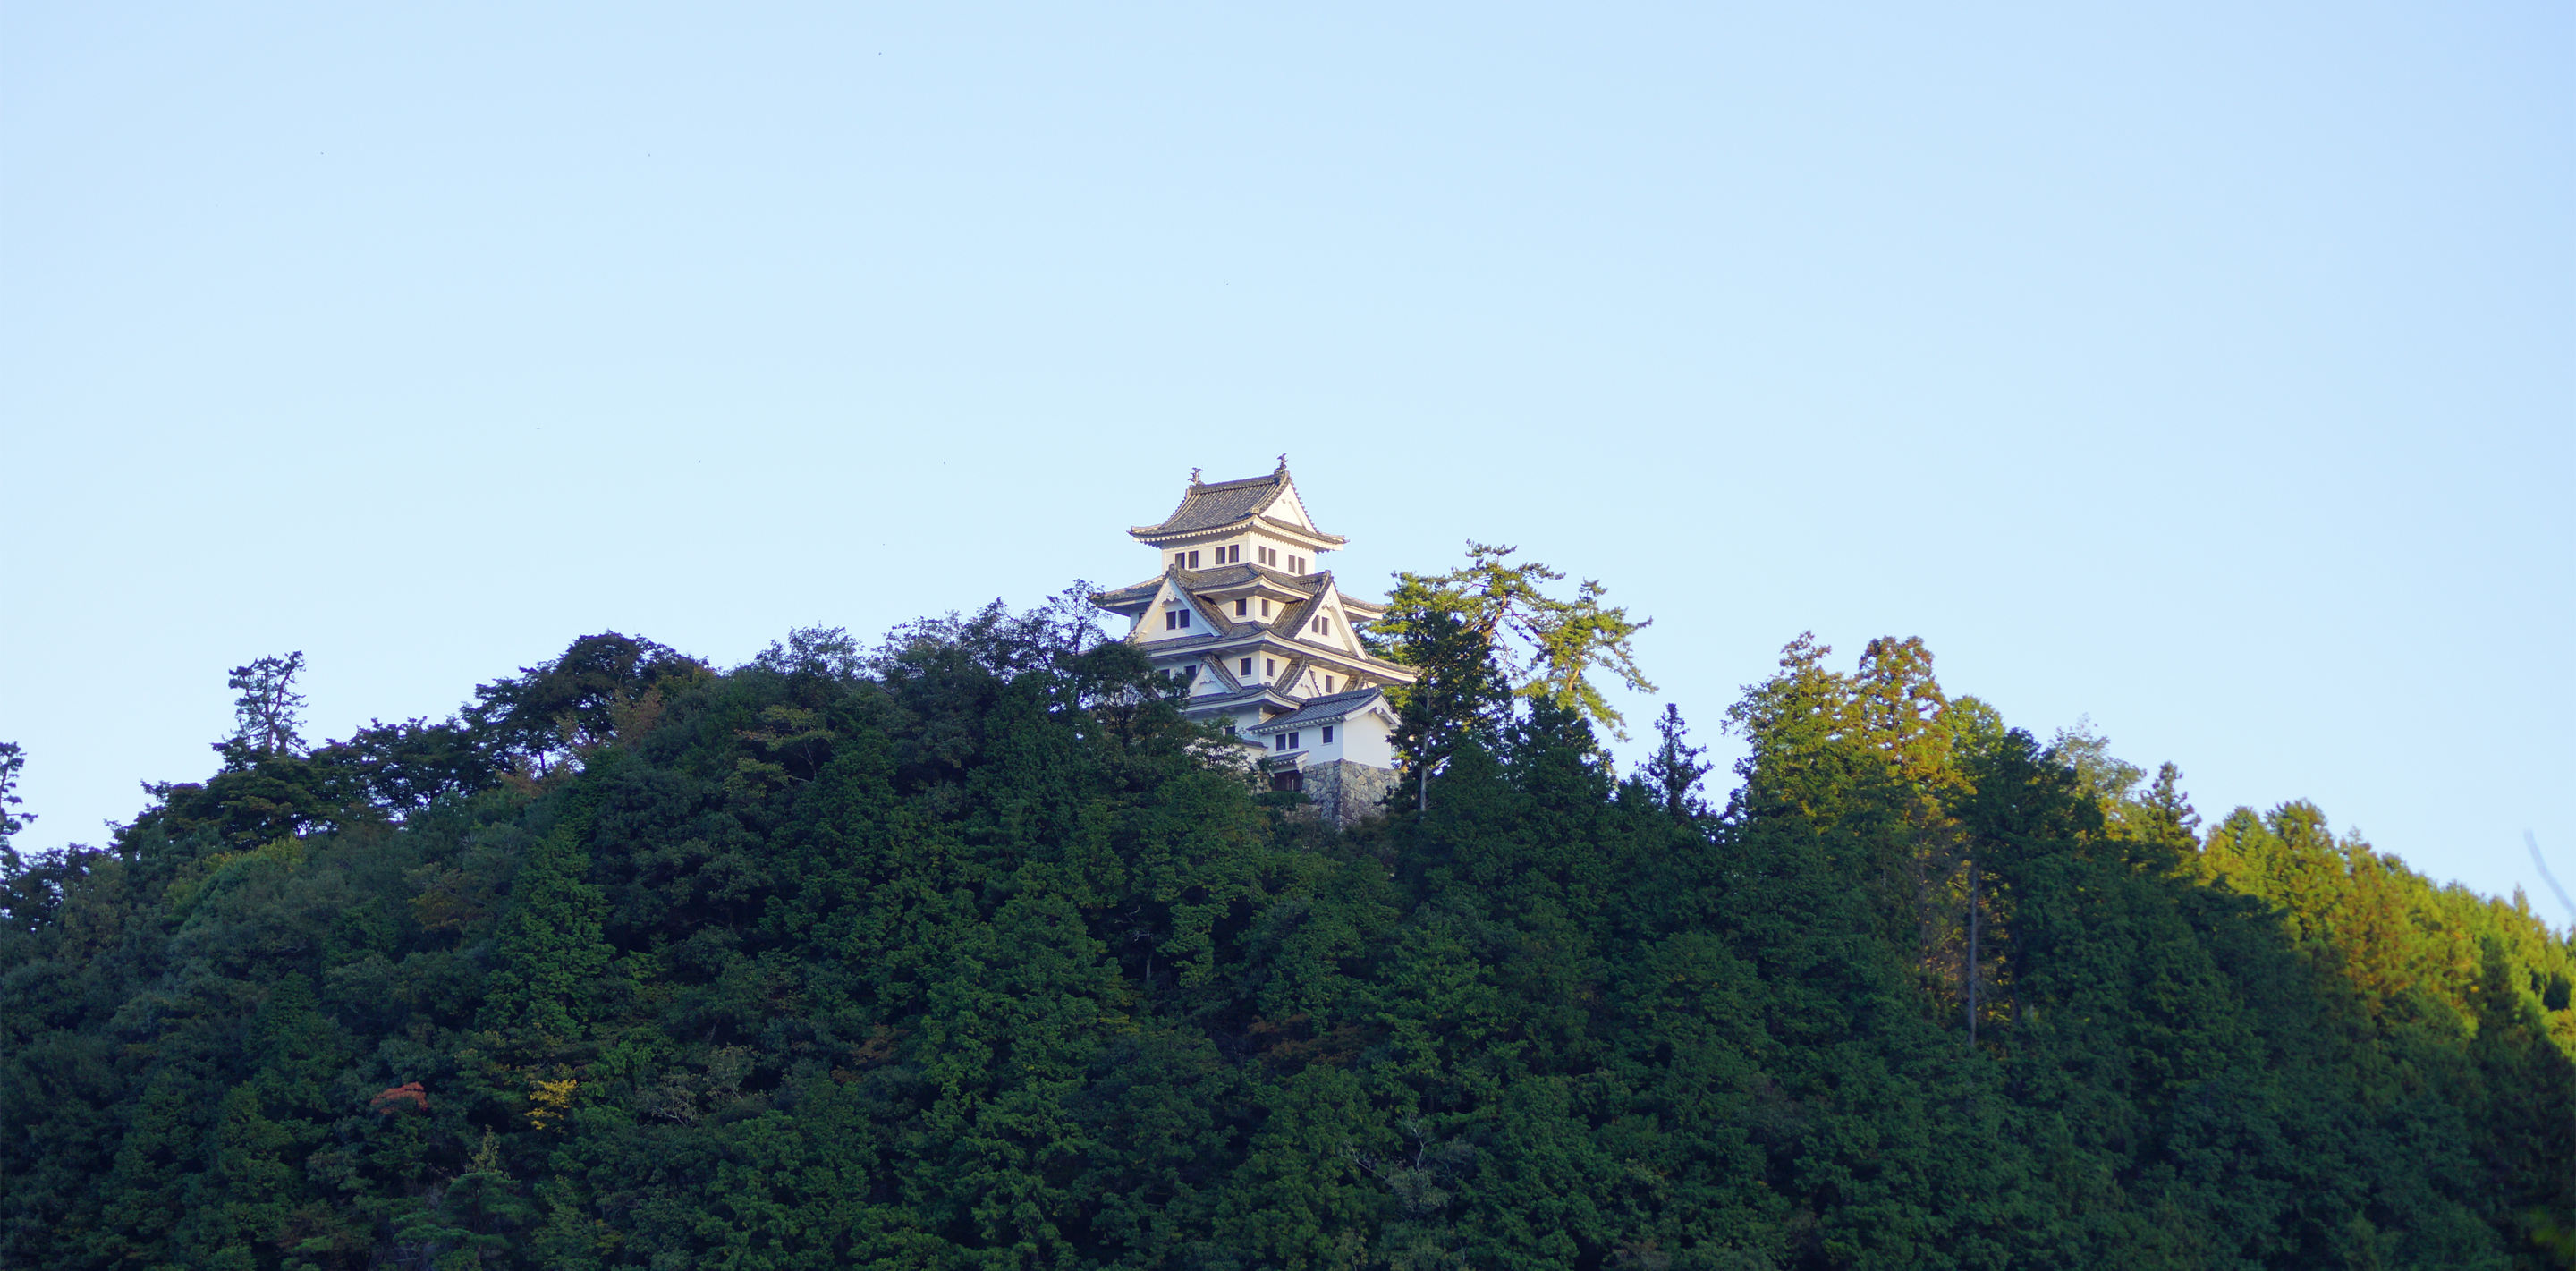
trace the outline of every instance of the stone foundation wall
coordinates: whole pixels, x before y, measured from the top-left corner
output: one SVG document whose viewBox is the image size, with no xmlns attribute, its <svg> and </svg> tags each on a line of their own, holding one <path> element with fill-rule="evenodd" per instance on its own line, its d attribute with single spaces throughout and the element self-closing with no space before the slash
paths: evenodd
<svg viewBox="0 0 2576 1271">
<path fill-rule="evenodd" d="M 1320 820 L 1339 829 L 1366 817 L 1384 812 L 1386 799 L 1401 777 L 1396 771 L 1340 759 L 1303 768 L 1303 788 Z"/>
</svg>

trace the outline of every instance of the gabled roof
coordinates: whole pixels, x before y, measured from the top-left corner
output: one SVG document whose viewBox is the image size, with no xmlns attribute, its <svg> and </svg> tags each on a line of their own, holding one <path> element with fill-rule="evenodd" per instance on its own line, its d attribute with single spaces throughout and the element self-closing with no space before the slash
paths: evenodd
<svg viewBox="0 0 2576 1271">
<path fill-rule="evenodd" d="M 1326 594 L 1334 592 L 1332 571 L 1325 570 L 1301 580 L 1311 587 L 1306 599 L 1289 606 L 1281 618 L 1273 624 L 1273 629 L 1290 638 L 1302 635 L 1310 623 L 1322 610 L 1322 601 Z"/>
<path fill-rule="evenodd" d="M 1108 604 L 1126 600 L 1149 599 L 1159 593 L 1163 580 L 1162 575 L 1135 584 L 1105 592 L 1095 593 L 1091 598 L 1094 604 Z"/>
<path fill-rule="evenodd" d="M 1194 716 L 1228 712 L 1249 705 L 1260 704 L 1264 710 L 1284 714 L 1300 709 L 1301 704 L 1270 685 L 1247 685 L 1233 690 L 1193 696 L 1180 703 L 1183 712 Z"/>
<path fill-rule="evenodd" d="M 1384 698 L 1380 688 L 1372 687 L 1308 699 L 1301 708 L 1292 713 L 1251 726 L 1245 732 L 1267 734 L 1302 727 L 1334 723 L 1363 712 Z"/>
<path fill-rule="evenodd" d="M 1133 619 L 1141 618 L 1157 599 L 1168 593 L 1207 620 L 1220 636 L 1233 634 L 1236 626 L 1220 611 L 1222 607 L 1205 601 L 1197 594 L 1197 581 L 1205 576 L 1205 571 L 1185 571 L 1173 566 L 1161 576 L 1113 591 L 1093 594 L 1089 599 L 1095 607 Z"/>
<path fill-rule="evenodd" d="M 1223 591 L 1267 581 L 1292 594 L 1313 597 L 1323 584 L 1321 574 L 1295 575 L 1266 567 L 1246 564 L 1195 570 L 1167 567 L 1165 574 L 1116 590 L 1094 594 L 1090 599 L 1095 606 L 1132 618 L 1161 593 L 1166 582 L 1176 579 L 1180 588 L 1194 597 L 1204 591 Z"/>
<path fill-rule="evenodd" d="M 1215 570 L 1191 571 L 1169 568 L 1163 577 L 1093 596 L 1093 604 L 1135 620 L 1144 617 L 1163 596 L 1163 608 L 1186 602 L 1200 617 L 1206 629 L 1189 633 L 1137 631 L 1133 636 L 1157 660 L 1183 653 L 1212 653 L 1215 646 L 1231 646 L 1228 651 L 1268 646 L 1291 658 L 1292 671 L 1280 680 L 1294 683 L 1295 671 L 1319 659 L 1352 674 L 1366 674 L 1410 684 L 1418 674 L 1415 668 L 1380 657 L 1361 644 L 1356 649 L 1299 639 L 1321 608 L 1321 595 L 1333 585 L 1330 571 L 1297 578 L 1257 567 L 1231 566 Z M 1233 619 L 1224 605 L 1207 602 L 1196 589 L 1213 580 L 1221 586 L 1257 577 L 1295 583 L 1306 599 L 1285 603 L 1272 619 Z"/>
<path fill-rule="evenodd" d="M 1234 525 L 1256 518 L 1269 521 L 1277 527 L 1327 543 L 1346 542 L 1342 536 L 1326 534 L 1299 521 L 1267 515 L 1286 498 L 1286 508 L 1293 509 L 1300 506 L 1293 494 L 1293 484 L 1283 456 L 1279 467 L 1266 476 L 1211 483 L 1199 481 L 1194 474 L 1179 506 L 1159 524 L 1131 527 L 1130 534 L 1139 538 L 1159 538 Z"/>
</svg>

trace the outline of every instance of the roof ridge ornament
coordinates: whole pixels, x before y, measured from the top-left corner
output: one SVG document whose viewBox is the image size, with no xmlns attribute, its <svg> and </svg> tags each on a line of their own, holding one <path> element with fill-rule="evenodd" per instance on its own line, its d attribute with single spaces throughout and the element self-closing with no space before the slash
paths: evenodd
<svg viewBox="0 0 2576 1271">
<path fill-rule="evenodd" d="M 1202 484 L 1202 468 L 1195 467 L 1190 471 L 1189 484 L 1194 488 Z"/>
<path fill-rule="evenodd" d="M 1288 459 L 1286 453 L 1281 453 L 1278 457 L 1278 465 L 1274 472 L 1283 474 L 1288 470 Z"/>
</svg>

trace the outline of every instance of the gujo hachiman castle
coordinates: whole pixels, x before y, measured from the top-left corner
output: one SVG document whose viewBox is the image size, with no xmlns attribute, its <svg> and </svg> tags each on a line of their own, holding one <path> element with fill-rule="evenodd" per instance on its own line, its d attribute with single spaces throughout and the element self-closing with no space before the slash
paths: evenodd
<svg viewBox="0 0 2576 1271">
<path fill-rule="evenodd" d="M 1275 790 L 1303 790 L 1334 820 L 1348 821 L 1375 809 L 1395 778 L 1395 712 L 1382 690 L 1414 681 L 1412 669 L 1371 655 L 1358 640 L 1361 628 L 1383 615 L 1385 606 L 1345 595 L 1320 558 L 1347 545 L 1345 537 L 1321 531 L 1308 513 L 1282 456 L 1279 467 L 1266 476 L 1219 482 L 1203 482 L 1194 470 L 1177 508 L 1157 524 L 1133 527 L 1130 536 L 1156 553 L 1158 573 L 1145 581 L 1092 597 L 1097 606 L 1132 620 L 1129 638 L 1145 649 L 1156 667 L 1187 684 L 1186 713 L 1256 748 Z"/>
</svg>

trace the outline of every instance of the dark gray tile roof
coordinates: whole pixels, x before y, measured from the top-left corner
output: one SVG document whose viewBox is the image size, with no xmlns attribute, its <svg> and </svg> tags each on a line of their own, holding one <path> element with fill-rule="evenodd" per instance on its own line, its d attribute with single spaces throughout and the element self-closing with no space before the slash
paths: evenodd
<svg viewBox="0 0 2576 1271">
<path fill-rule="evenodd" d="M 1135 527 L 1134 533 L 1177 533 L 1234 523 L 1264 511 L 1286 487 L 1284 470 L 1261 477 L 1214 483 L 1195 483 L 1189 487 L 1178 507 L 1161 524 Z"/>
<path fill-rule="evenodd" d="M 1176 509 L 1159 524 L 1131 527 L 1131 535 L 1155 536 L 1185 533 L 1230 525 L 1258 516 L 1294 533 L 1309 534 L 1327 541 L 1340 542 L 1342 537 L 1311 530 L 1287 521 L 1262 515 L 1288 487 L 1291 479 L 1284 463 L 1278 470 L 1264 476 L 1212 483 L 1192 482 Z"/>
<path fill-rule="evenodd" d="M 1204 599 L 1184 588 L 1184 595 L 1190 605 L 1219 635 L 1228 636 L 1235 634 L 1237 630 L 1236 624 L 1231 621 L 1223 611 L 1225 606 Z"/>
<path fill-rule="evenodd" d="M 1305 536 L 1331 543 L 1344 543 L 1348 541 L 1344 536 L 1326 533 L 1277 517 L 1262 515 L 1259 519 L 1290 533 Z"/>
<path fill-rule="evenodd" d="M 1223 634 L 1211 633 L 1202 635 L 1179 636 L 1139 642 L 1140 647 L 1150 655 L 1160 656 L 1166 653 L 1198 648 L 1231 638 Z"/>
<path fill-rule="evenodd" d="M 1207 715 L 1237 710 L 1250 705 L 1260 705 L 1266 710 L 1276 709 L 1283 714 L 1295 710 L 1296 703 L 1268 686 L 1251 686 L 1233 692 L 1215 693 L 1193 696 L 1180 704 L 1184 712 L 1193 715 Z"/>
<path fill-rule="evenodd" d="M 1286 611 L 1272 628 L 1291 638 L 1302 633 L 1312 618 L 1320 612 L 1320 597 L 1332 584 L 1332 572 L 1327 570 L 1295 579 L 1296 585 L 1306 592 L 1307 599 L 1288 606 Z"/>
<path fill-rule="evenodd" d="M 1166 573 L 1111 592 L 1097 593 L 1102 597 L 1125 596 L 1134 593 L 1150 593 L 1161 586 L 1165 578 L 1177 575 L 1185 588 L 1196 591 L 1237 586 L 1265 578 L 1286 588 L 1311 595 L 1315 592 L 1314 574 L 1300 575 L 1257 565 L 1239 564 L 1192 570 L 1172 566 Z"/>
<path fill-rule="evenodd" d="M 1258 565 L 1238 564 L 1198 570 L 1181 570 L 1180 576 L 1184 586 L 1194 590 L 1211 590 L 1243 585 L 1265 578 L 1286 588 L 1312 595 L 1315 585 L 1307 581 L 1313 575 L 1296 575 Z"/>
<path fill-rule="evenodd" d="M 1265 734 L 1300 727 L 1336 722 L 1365 709 L 1375 700 L 1384 696 L 1379 688 L 1371 687 L 1308 699 L 1298 711 L 1250 727 L 1245 731 Z"/>
<path fill-rule="evenodd" d="M 1104 607 L 1150 599 L 1161 587 L 1162 579 L 1158 578 L 1108 592 L 1095 593 L 1091 598 L 1093 604 Z"/>
</svg>

